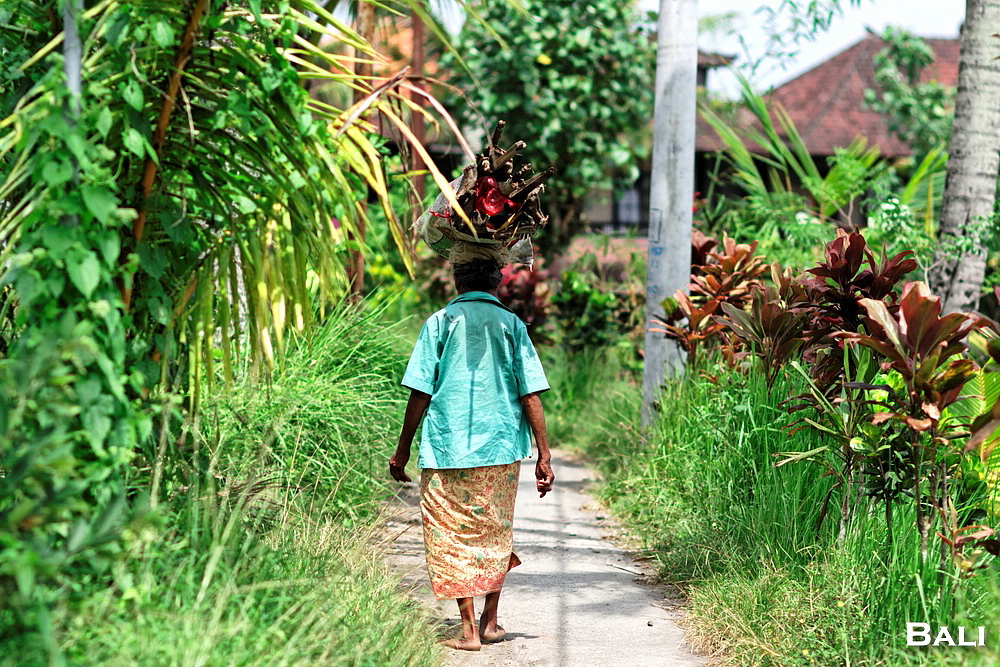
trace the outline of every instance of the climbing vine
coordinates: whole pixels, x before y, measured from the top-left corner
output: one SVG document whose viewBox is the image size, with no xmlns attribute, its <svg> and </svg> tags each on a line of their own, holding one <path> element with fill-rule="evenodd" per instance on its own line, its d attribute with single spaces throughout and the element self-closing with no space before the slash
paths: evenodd
<svg viewBox="0 0 1000 667">
<path fill-rule="evenodd" d="M 101 576 L 119 547 L 115 541 L 122 525 L 128 465 L 139 442 L 151 432 L 149 415 L 137 409 L 136 398 L 146 379 L 127 370 L 131 346 L 119 286 L 135 268 L 119 264 L 120 238 L 136 212 L 123 206 L 113 170 L 115 153 L 107 146 L 106 106 L 90 84 L 79 98 L 62 85 L 63 67 L 54 66 L 33 83 L 37 102 L 9 117 L 17 130 L 5 136 L 4 151 L 18 156 L 6 181 L 4 206 L 11 206 L 13 192 L 22 195 L 17 229 L 0 252 L 6 264 L 2 279 L 8 289 L 3 307 L 13 311 L 13 339 L 0 366 L 0 592 L 16 620 L 47 627 L 48 604 L 57 591 L 78 588 L 82 581 Z M 0 624 L 15 629 L 19 623 Z"/>
</svg>

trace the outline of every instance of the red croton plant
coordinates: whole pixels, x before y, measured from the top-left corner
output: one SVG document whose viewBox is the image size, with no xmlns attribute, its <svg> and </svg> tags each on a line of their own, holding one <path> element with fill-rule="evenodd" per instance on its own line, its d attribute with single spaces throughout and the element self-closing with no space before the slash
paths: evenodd
<svg viewBox="0 0 1000 667">
<path fill-rule="evenodd" d="M 977 448 L 985 458 L 1000 434 L 1000 400 L 970 425 L 947 415 L 946 410 L 961 398 L 963 387 L 979 370 L 966 355 L 965 337 L 989 323 L 978 316 L 957 313 L 942 315 L 940 300 L 921 282 L 898 285 L 917 265 L 908 252 L 889 257 L 884 250 L 876 256 L 859 232 L 840 232 L 825 246 L 823 260 L 801 275 L 772 264 L 770 287 L 760 281 L 766 268 L 752 244 L 738 244 L 727 237 L 721 244 L 696 232 L 692 239 L 692 274 L 689 297 L 677 292 L 670 321 L 657 323 L 659 330 L 680 342 L 692 357 L 708 339 L 735 336 L 760 359 L 769 387 L 784 370 L 796 364 L 811 390 L 789 400 L 789 410 L 812 409 L 815 419 L 800 419 L 827 433 L 840 433 L 843 441 L 808 452 L 784 453 L 784 463 L 799 460 L 821 461 L 840 481 L 845 503 L 851 504 L 852 488 L 884 503 L 889 542 L 892 538 L 891 507 L 908 496 L 916 509 L 922 547 L 926 550 L 934 516 L 940 516 L 942 567 L 949 553 L 965 577 L 975 568 L 963 555 L 969 548 L 994 553 L 1000 546 L 991 528 L 981 525 L 963 526 L 962 514 L 952 501 L 956 490 L 948 488 L 965 454 Z M 990 351 L 1000 365 L 1000 343 L 991 343 Z M 844 505 L 842 524 L 853 511 Z"/>
<path fill-rule="evenodd" d="M 961 313 L 941 314 L 940 298 L 931 294 L 924 282 L 913 282 L 905 285 L 894 314 L 882 300 L 866 298 L 859 301 L 864 311 L 864 333 L 845 331 L 838 335 L 846 342 L 867 347 L 883 358 L 882 370 L 897 372 L 902 381 L 903 392 L 890 392 L 885 409 L 872 415 L 872 424 L 877 425 L 893 421 L 903 424 L 909 437 L 913 492 L 922 548 L 926 549 L 931 517 L 921 500 L 926 499 L 942 519 L 942 566 L 949 553 L 964 577 L 973 565 L 960 556 L 967 546 L 978 546 L 994 552 L 1000 547 L 991 528 L 979 525 L 961 527 L 948 487 L 962 449 L 955 442 L 967 435 L 965 425 L 943 423 L 945 409 L 959 400 L 963 388 L 978 370 L 973 360 L 964 356 L 967 335 L 989 324 L 979 316 Z"/>
<path fill-rule="evenodd" d="M 747 285 L 749 311 L 736 299 L 726 299 L 721 308 L 725 313 L 715 320 L 731 330 L 751 348 L 761 360 L 769 387 L 790 360 L 800 355 L 808 363 L 811 376 L 819 386 L 834 389 L 844 381 L 841 343 L 835 334 L 841 330 L 856 331 L 861 324 L 863 298 L 883 300 L 891 313 L 896 309 L 894 288 L 903 277 L 918 266 L 906 251 L 888 259 L 884 252 L 878 260 L 860 233 L 838 230 L 837 237 L 825 245 L 823 262 L 797 276 L 776 264 L 771 266 L 772 287 L 766 289 L 758 282 Z M 692 294 L 696 281 L 703 285 L 706 280 L 695 273 L 692 277 Z"/>
<path fill-rule="evenodd" d="M 707 341 L 717 338 L 722 341 L 724 325 L 716 319 L 722 304 L 729 304 L 738 310 L 747 303 L 755 288 L 762 287 L 761 277 L 769 270 L 762 257 L 755 255 L 757 242 L 742 244 L 727 236 L 723 237 L 721 249 L 715 250 L 719 245 L 718 241 L 694 229 L 691 241 L 691 281 L 688 286 L 689 296 L 679 289 L 671 298 L 664 301 L 666 315 L 664 319 L 654 319 L 650 331 L 660 332 L 677 341 L 687 354 L 689 364 L 696 363 L 699 348 Z M 730 344 L 727 357 L 734 357 Z"/>
<path fill-rule="evenodd" d="M 837 237 L 825 246 L 824 260 L 815 267 L 806 271 L 800 279 L 804 292 L 804 301 L 792 306 L 810 312 L 810 320 L 803 333 L 806 341 L 804 358 L 810 365 L 810 374 L 820 386 L 833 388 L 844 381 L 840 345 L 835 335 L 839 331 L 858 331 L 863 314 L 862 301 L 866 299 L 882 301 L 890 312 L 895 312 L 897 295 L 895 289 L 902 278 L 917 267 L 916 261 L 907 256 L 913 253 L 904 251 L 889 259 L 884 250 L 877 261 L 861 233 L 838 230 Z"/>
<path fill-rule="evenodd" d="M 899 373 L 908 392 L 908 397 L 901 410 L 876 413 L 873 422 L 877 424 L 892 419 L 903 420 L 910 428 L 920 432 L 931 431 L 938 426 L 943 410 L 957 400 L 963 387 L 976 371 L 975 363 L 966 357 L 954 358 L 966 350 L 965 339 L 969 333 L 988 324 L 983 318 L 961 313 L 953 313 L 941 316 L 940 298 L 932 295 L 924 282 L 913 282 L 905 285 L 894 316 L 884 301 L 869 298 L 861 299 L 860 304 L 864 309 L 867 334 L 845 331 L 838 334 L 843 340 L 864 345 L 884 357 L 883 368 L 894 370 Z"/>
</svg>

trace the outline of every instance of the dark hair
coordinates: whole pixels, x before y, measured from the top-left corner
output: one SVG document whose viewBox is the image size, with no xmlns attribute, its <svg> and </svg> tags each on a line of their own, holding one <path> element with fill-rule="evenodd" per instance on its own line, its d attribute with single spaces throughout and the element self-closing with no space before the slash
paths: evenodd
<svg viewBox="0 0 1000 667">
<path fill-rule="evenodd" d="M 483 291 L 488 292 L 497 289 L 501 282 L 501 267 L 491 260 L 483 259 L 474 259 L 468 262 L 453 266 L 453 275 L 456 288 L 459 292 L 476 291 Z"/>
</svg>

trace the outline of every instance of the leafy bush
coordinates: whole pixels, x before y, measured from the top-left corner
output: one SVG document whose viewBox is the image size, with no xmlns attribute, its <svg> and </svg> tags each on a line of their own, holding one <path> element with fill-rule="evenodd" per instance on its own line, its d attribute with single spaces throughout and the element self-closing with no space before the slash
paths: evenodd
<svg viewBox="0 0 1000 667">
<path fill-rule="evenodd" d="M 550 272 L 542 268 L 543 260 L 536 256 L 533 266 L 521 265 L 508 265 L 502 269 L 502 281 L 498 291 L 498 298 L 525 323 L 532 338 L 536 343 L 546 340 L 547 333 L 545 326 L 551 310 L 549 279 Z"/>
<path fill-rule="evenodd" d="M 888 26 L 880 37 L 887 45 L 876 53 L 873 60 L 877 90 L 868 89 L 864 91 L 865 103 L 872 109 L 883 115 L 888 130 L 911 148 L 919 159 L 934 149 L 946 143 L 949 136 L 953 117 L 954 91 L 933 80 L 921 81 L 922 70 L 934 62 L 934 53 L 925 41 L 897 27 Z"/>
<path fill-rule="evenodd" d="M 786 419 L 785 398 L 806 391 L 806 377 L 778 375 L 769 390 L 762 373 L 737 374 L 715 367 L 712 381 L 695 372 L 666 387 L 662 403 L 670 405 L 643 435 L 614 420 L 586 451 L 600 464 L 605 481 L 601 494 L 637 539 L 637 551 L 654 564 L 662 577 L 679 585 L 688 596 L 689 638 L 722 664 L 743 667 L 799 667 L 841 664 L 990 667 L 1000 658 L 995 645 L 976 652 L 918 651 L 902 646 L 906 622 L 987 627 L 987 635 L 1000 631 L 1000 573 L 994 565 L 970 578 L 951 576 L 962 571 L 957 563 L 942 576 L 936 559 L 923 560 L 919 554 L 919 537 L 912 507 L 899 506 L 893 545 L 886 550 L 886 525 L 864 494 L 852 494 L 854 517 L 841 538 L 838 522 L 822 521 L 826 497 L 837 493 L 837 478 L 821 466 L 791 465 L 776 467 L 788 450 L 806 452 L 831 445 L 827 433 L 805 428 L 790 435 L 781 425 Z M 971 540 L 964 553 L 982 565 L 992 557 L 974 556 Z M 973 498 L 956 506 L 960 515 L 968 511 Z"/>
<path fill-rule="evenodd" d="M 384 466 L 391 449 L 401 394 L 396 383 L 405 361 L 396 351 L 392 333 L 376 323 L 378 313 L 357 313 L 343 307 L 330 315 L 314 337 L 293 341 L 289 357 L 266 386 L 245 378 L 237 382 L 232 393 L 205 397 L 201 419 L 181 430 L 168 423 L 169 460 L 165 466 L 156 520 L 116 525 L 124 531 L 98 576 L 84 574 L 66 582 L 58 597 L 49 600 L 50 643 L 39 641 L 39 634 L 0 624 L 0 664 L 43 664 L 62 656 L 71 664 L 281 665 L 320 663 L 334 665 L 435 665 L 440 655 L 424 611 L 398 591 L 398 579 L 381 565 L 374 520 L 388 489 Z"/>
<path fill-rule="evenodd" d="M 551 220 L 542 241 L 558 248 L 567 242 L 580 223 L 584 196 L 593 189 L 609 188 L 615 175 L 624 183 L 633 183 L 638 175 L 638 159 L 644 152 L 635 132 L 647 124 L 652 110 L 652 78 L 656 43 L 637 22 L 632 4 L 605 0 L 582 4 L 569 0 L 525 1 L 523 14 L 507 3 L 483 3 L 479 8 L 482 21 L 467 20 L 454 46 L 467 67 L 461 67 L 449 53 L 442 58 L 442 68 L 454 72 L 449 82 L 461 89 L 474 91 L 471 101 L 464 96 L 451 102 L 455 113 L 471 126 L 479 126 L 482 117 L 506 120 L 508 135 L 530 141 L 524 154 L 537 168 L 558 167 L 545 196 Z"/>
<path fill-rule="evenodd" d="M 642 313 L 640 294 L 634 287 L 627 284 L 616 287 L 600 280 L 596 275 L 572 269 L 562 271 L 559 282 L 551 298 L 555 310 L 556 330 L 552 335 L 554 342 L 571 350 L 611 345 L 640 336 L 638 317 Z"/>
</svg>

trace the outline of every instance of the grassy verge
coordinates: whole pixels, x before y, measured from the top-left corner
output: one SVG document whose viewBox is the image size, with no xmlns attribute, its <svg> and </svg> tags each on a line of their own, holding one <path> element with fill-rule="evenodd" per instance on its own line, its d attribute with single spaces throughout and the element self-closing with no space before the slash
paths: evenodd
<svg viewBox="0 0 1000 667">
<path fill-rule="evenodd" d="M 551 390 L 542 395 L 549 441 L 555 447 L 566 447 L 600 457 L 606 447 L 635 435 L 639 412 L 638 394 L 641 383 L 641 373 L 636 370 L 632 349 L 615 347 L 589 349 L 573 352 L 554 346 L 538 346 L 537 350 Z"/>
<path fill-rule="evenodd" d="M 375 523 L 381 499 L 385 497 L 384 464 L 392 447 L 399 392 L 395 382 L 401 361 L 389 335 L 371 319 L 340 312 L 295 353 L 267 387 L 244 382 L 230 396 L 206 403 L 197 430 L 201 435 L 173 448 L 157 520 L 127 529 L 124 552 L 103 582 L 80 582 L 82 597 L 56 611 L 53 631 L 69 664 L 132 665 L 281 665 L 421 666 L 438 664 L 441 655 L 425 613 L 398 591 L 398 579 L 384 568 L 376 544 Z M 46 664 L 49 657 L 27 643 L 0 658 L 0 664 Z"/>
<path fill-rule="evenodd" d="M 566 405 L 585 405 L 587 410 L 553 415 L 553 422 L 587 434 L 583 439 L 568 438 L 597 463 L 604 476 L 603 497 L 656 563 L 664 579 L 682 585 L 690 596 L 690 635 L 703 651 L 717 654 L 723 664 L 743 667 L 766 666 L 858 665 L 877 666 L 958 665 L 983 666 L 1000 664 L 1000 588 L 996 565 L 964 581 L 921 561 L 912 516 L 897 508 L 893 547 L 886 547 L 886 532 L 880 508 L 865 502 L 859 503 L 856 518 L 842 539 L 838 538 L 838 492 L 834 489 L 831 509 L 821 521 L 823 502 L 834 481 L 817 466 L 805 462 L 774 468 L 775 452 L 806 451 L 823 443 L 815 432 L 805 429 L 790 436 L 784 427 L 790 418 L 778 403 L 803 389 L 785 380 L 769 392 L 759 376 L 722 375 L 715 383 L 694 374 L 667 389 L 657 423 L 644 439 L 635 430 L 638 390 L 629 391 L 607 370 L 615 364 L 612 359 L 596 359 L 563 377 L 578 395 Z M 966 639 L 975 638 L 977 626 L 986 626 L 986 647 L 906 647 L 906 622 L 927 622 L 937 635 L 938 626 L 949 626 L 957 641 L 957 626 L 967 627 Z M 573 379 L 574 372 L 595 377 Z"/>
</svg>

